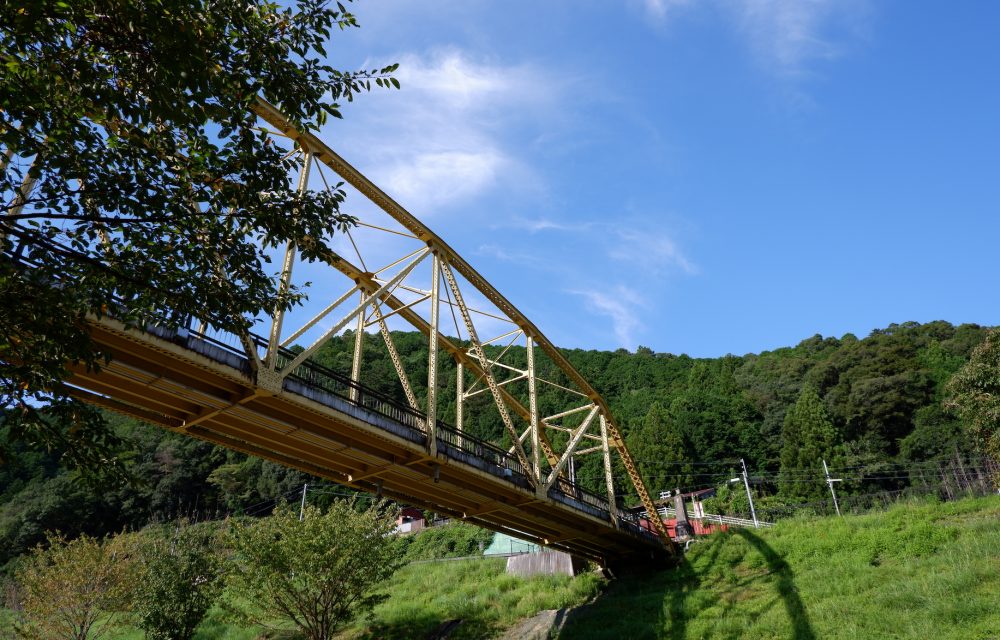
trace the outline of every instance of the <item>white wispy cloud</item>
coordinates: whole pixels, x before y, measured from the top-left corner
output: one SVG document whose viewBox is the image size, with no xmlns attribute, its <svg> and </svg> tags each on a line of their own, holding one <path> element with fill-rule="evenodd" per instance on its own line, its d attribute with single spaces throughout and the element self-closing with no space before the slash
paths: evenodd
<svg viewBox="0 0 1000 640">
<path fill-rule="evenodd" d="M 582 222 L 574 224 L 569 224 L 556 221 L 544 217 L 536 218 L 512 217 L 500 224 L 495 225 L 495 228 L 508 228 L 524 230 L 534 233 L 545 231 L 556 231 L 561 232 L 586 230 L 594 225 L 588 222 Z"/>
<path fill-rule="evenodd" d="M 403 89 L 383 95 L 373 94 L 365 97 L 365 109 L 352 115 L 344 144 L 358 164 L 366 167 L 374 181 L 420 216 L 431 216 L 452 205 L 464 203 L 494 188 L 525 188 L 526 163 L 507 141 L 511 130 L 525 125 L 547 110 L 556 108 L 564 83 L 534 64 L 510 64 L 476 57 L 455 48 L 425 54 L 407 53 L 392 58 L 401 64 L 396 75 Z"/>
<path fill-rule="evenodd" d="M 631 264 L 644 270 L 647 274 L 658 275 L 670 269 L 678 269 L 688 275 L 696 275 L 699 271 L 698 267 L 686 257 L 673 237 L 662 231 L 656 231 L 633 229 L 616 229 L 617 240 L 608 251 L 608 256 L 614 260 Z"/>
<path fill-rule="evenodd" d="M 656 20 L 664 20 L 673 11 L 691 3 L 692 0 L 641 0 L 641 6 L 648 16 Z"/>
<path fill-rule="evenodd" d="M 868 13 L 867 2 L 863 0 L 733 0 L 729 6 L 735 13 L 741 30 L 756 54 L 776 72 L 787 75 L 800 75 L 810 61 L 835 59 L 848 49 L 847 40 L 856 35 L 858 27 Z"/>
<path fill-rule="evenodd" d="M 475 253 L 480 256 L 488 256 L 506 262 L 518 262 L 523 256 L 516 255 L 495 244 L 481 244 Z"/>
<path fill-rule="evenodd" d="M 618 285 L 607 290 L 588 289 L 584 290 L 572 290 L 568 292 L 583 297 L 588 312 L 611 318 L 612 329 L 620 346 L 628 348 L 635 346 L 635 332 L 642 327 L 639 317 L 641 310 L 648 305 L 638 292 L 624 285 Z"/>
<path fill-rule="evenodd" d="M 512 161 L 497 149 L 484 149 L 479 151 L 461 150 L 433 151 L 417 154 L 384 170 L 383 183 L 399 200 L 433 213 L 436 208 L 465 200 L 492 187 L 497 181 L 503 167 Z"/>
<path fill-rule="evenodd" d="M 727 17 L 746 41 L 753 54 L 770 71 L 782 76 L 797 76 L 806 73 L 810 62 L 833 59 L 845 53 L 864 26 L 869 13 L 870 0 L 699 0 L 641 0 L 636 3 L 652 25 L 657 26 L 676 19 L 688 11 L 707 8 Z"/>
</svg>

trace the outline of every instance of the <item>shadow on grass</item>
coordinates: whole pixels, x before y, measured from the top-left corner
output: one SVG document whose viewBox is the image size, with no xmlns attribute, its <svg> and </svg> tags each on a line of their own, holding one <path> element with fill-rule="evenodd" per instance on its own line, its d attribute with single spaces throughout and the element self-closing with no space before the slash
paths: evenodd
<svg viewBox="0 0 1000 640">
<path fill-rule="evenodd" d="M 373 622 L 358 636 L 359 640 L 378 640 L 390 638 L 394 640 L 434 640 L 445 637 L 456 640 L 466 638 L 491 638 L 502 630 L 495 621 L 487 620 L 473 616 L 460 619 L 460 623 L 456 625 L 448 625 L 455 618 L 427 613 L 410 616 L 407 620 L 390 622 L 380 621 Z"/>
<path fill-rule="evenodd" d="M 738 530 L 727 536 L 715 536 L 703 540 L 694 564 L 685 557 L 675 569 L 624 576 L 616 580 L 591 604 L 571 610 L 558 637 L 565 640 L 611 638 L 685 640 L 696 637 L 736 639 L 779 599 L 783 602 L 792 633 L 789 637 L 799 640 L 817 640 L 794 582 L 791 568 L 765 541 L 750 531 Z M 777 597 L 756 613 L 736 613 L 739 603 L 732 598 L 732 589 L 753 589 L 755 581 L 773 579 Z M 765 561 L 767 573 L 755 577 L 739 578 L 737 568 L 744 556 L 734 557 L 726 545 L 732 536 L 740 536 Z M 719 609 L 721 614 L 698 620 L 697 628 L 691 629 L 692 622 L 708 609 Z M 730 628 L 738 615 L 743 619 L 738 629 Z"/>
<path fill-rule="evenodd" d="M 567 614 L 565 624 L 557 636 L 561 639 L 627 638 L 639 640 L 656 639 L 682 640 L 687 637 L 688 609 L 687 599 L 701 587 L 701 579 L 687 559 L 682 558 L 677 567 L 663 571 L 640 571 L 624 575 L 611 582 L 606 590 L 590 604 L 573 609 Z M 707 550 L 713 559 L 718 552 L 718 544 Z"/>
<path fill-rule="evenodd" d="M 794 639 L 799 640 L 815 640 L 816 637 L 809 622 L 806 611 L 793 580 L 794 575 L 789 565 L 762 539 L 747 529 L 738 529 L 734 533 L 746 540 L 764 559 L 771 574 L 777 577 L 777 590 L 783 602 L 794 632 Z"/>
</svg>

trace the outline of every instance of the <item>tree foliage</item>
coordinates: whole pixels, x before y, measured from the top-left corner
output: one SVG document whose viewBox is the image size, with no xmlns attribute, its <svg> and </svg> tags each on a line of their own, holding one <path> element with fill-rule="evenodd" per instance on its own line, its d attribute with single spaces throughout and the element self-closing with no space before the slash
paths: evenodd
<svg viewBox="0 0 1000 640">
<path fill-rule="evenodd" d="M 124 594 L 133 566 L 122 539 L 99 540 L 85 535 L 69 541 L 57 534 L 49 534 L 46 547 L 39 545 L 24 561 L 15 574 L 14 602 L 7 604 L 17 612 L 16 630 L 22 637 L 43 640 L 58 638 L 77 640 L 102 637 L 124 601 Z"/>
<path fill-rule="evenodd" d="M 345 73 L 326 64 L 324 46 L 333 30 L 358 26 L 355 17 L 340 5 L 318 0 L 237 2 L 233 0 L 70 0 L 63 2 L 3 3 L 0 13 L 0 156 L 2 160 L 0 215 L 0 397 L 7 439 L 65 452 L 67 463 L 94 471 L 113 467 L 103 464 L 115 442 L 96 411 L 69 397 L 67 365 L 95 368 L 107 360 L 91 343 L 84 319 L 110 313 L 126 323 L 177 322 L 194 315 L 230 330 L 243 328 L 258 311 L 297 303 L 303 290 L 279 291 L 266 252 L 295 239 L 305 260 L 314 259 L 323 251 L 321 240 L 353 222 L 340 211 L 343 190 L 297 192 L 288 175 L 293 165 L 260 129 L 250 108 L 259 95 L 276 105 L 302 130 L 316 129 L 328 115 L 340 116 L 338 101 L 349 100 L 371 85 L 399 86 L 389 75 L 396 67 Z"/>
<path fill-rule="evenodd" d="M 949 384 L 950 397 L 949 402 L 962 417 L 969 433 L 981 449 L 996 460 L 1000 460 L 1000 331 L 994 330 L 986 338 L 973 352 L 968 362 L 954 377 Z"/>
<path fill-rule="evenodd" d="M 366 613 L 388 596 L 376 589 L 400 567 L 402 549 L 391 534 L 395 526 L 394 516 L 384 503 L 376 503 L 361 512 L 349 501 L 333 502 L 325 513 L 314 507 L 308 506 L 301 521 L 297 510 L 285 505 L 268 518 L 251 521 L 233 521 L 229 536 L 233 559 L 228 585 L 234 596 L 230 600 L 239 616 L 252 623 L 266 625 L 277 619 L 289 621 L 311 640 L 328 640 L 337 628 L 357 615 Z"/>
<path fill-rule="evenodd" d="M 647 487 L 661 487 L 666 489 L 687 488 L 693 484 L 691 459 L 681 431 L 663 407 L 658 403 L 654 403 L 641 423 L 630 432 L 627 443 L 633 456 L 640 461 L 639 465 Z"/>
</svg>

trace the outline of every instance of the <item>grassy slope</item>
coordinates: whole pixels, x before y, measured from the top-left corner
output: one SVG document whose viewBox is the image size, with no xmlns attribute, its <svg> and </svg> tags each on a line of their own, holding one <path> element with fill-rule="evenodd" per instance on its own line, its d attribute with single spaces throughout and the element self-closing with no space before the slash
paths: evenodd
<svg viewBox="0 0 1000 640">
<path fill-rule="evenodd" d="M 390 599 L 375 609 L 373 622 L 360 626 L 345 637 L 380 638 L 424 638 L 442 622 L 453 619 L 463 619 L 463 623 L 449 638 L 491 638 L 520 619 L 543 610 L 577 606 L 593 598 L 599 592 L 600 580 L 594 573 L 571 579 L 566 576 L 545 576 L 523 579 L 505 574 L 505 559 L 486 559 L 408 565 L 398 573 L 389 589 Z"/>
<path fill-rule="evenodd" d="M 546 576 L 524 579 L 506 575 L 504 559 L 483 559 L 411 564 L 400 570 L 386 587 L 391 598 L 377 607 L 372 620 L 361 620 L 338 636 L 343 640 L 404 639 L 423 639 L 443 622 L 461 618 L 464 623 L 449 637 L 455 640 L 475 638 L 491 638 L 520 619 L 531 616 L 543 610 L 577 606 L 595 597 L 600 589 L 600 579 L 592 574 L 572 579 L 566 576 Z M 263 634 L 261 628 L 247 628 L 227 622 L 223 612 L 216 608 L 199 627 L 194 640 L 255 640 L 262 637 L 298 637 L 294 635 Z M 109 640 L 142 640 L 142 633 L 132 628 L 123 628 L 109 635 Z"/>
<path fill-rule="evenodd" d="M 738 531 L 713 537 L 693 546 L 680 570 L 615 582 L 595 603 L 572 613 L 560 638 L 665 638 L 673 640 L 696 638 L 786 638 L 813 639 L 897 638 L 974 639 L 1000 638 L 1000 498 L 994 497 L 944 504 L 903 504 L 884 514 L 783 522 L 772 530 Z"/>
<path fill-rule="evenodd" d="M 612 581 L 594 603 L 571 610 L 560 637 L 566 639 L 610 638 L 717 639 L 795 638 L 799 639 L 918 638 L 977 640 L 1000 639 L 1000 497 L 992 497 L 945 504 L 913 503 L 879 514 L 782 522 L 771 530 L 736 531 L 707 538 L 693 546 L 679 570 Z M 376 638 L 423 638 L 445 620 L 465 619 L 452 638 L 491 638 L 520 619 L 542 610 L 576 606 L 589 601 L 601 591 L 602 583 L 593 573 L 572 579 L 560 576 L 524 580 L 504 574 L 504 560 L 488 559 L 412 564 L 402 569 L 387 588 L 391 598 L 376 609 L 372 621 L 360 621 L 342 634 L 343 640 L 368 640 Z M 260 637 L 260 630 L 228 625 L 216 610 L 200 628 L 195 639 L 250 640 Z M 124 631 L 114 639 L 140 640 L 141 633 Z"/>
</svg>

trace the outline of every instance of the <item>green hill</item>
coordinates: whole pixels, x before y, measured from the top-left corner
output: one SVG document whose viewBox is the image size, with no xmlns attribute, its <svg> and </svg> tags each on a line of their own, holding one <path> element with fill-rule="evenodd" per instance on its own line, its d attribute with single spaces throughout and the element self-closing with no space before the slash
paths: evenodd
<svg viewBox="0 0 1000 640">
<path fill-rule="evenodd" d="M 502 562 L 488 560 L 409 565 L 390 586 L 391 599 L 377 609 L 374 621 L 358 626 L 344 637 L 421 638 L 445 620 L 465 619 L 452 638 L 492 638 L 503 627 L 546 608 L 571 607 L 557 636 L 561 640 L 626 639 L 692 640 L 705 638 L 731 640 L 794 639 L 798 640 L 917 639 L 995 640 L 1000 632 L 1000 496 L 941 503 L 925 501 L 902 503 L 885 512 L 853 516 L 783 520 L 771 529 L 734 530 L 699 540 L 691 546 L 681 566 L 675 570 L 599 582 L 600 594 L 588 604 L 583 603 L 595 593 L 595 575 L 543 578 L 526 581 L 504 575 Z"/>
</svg>

